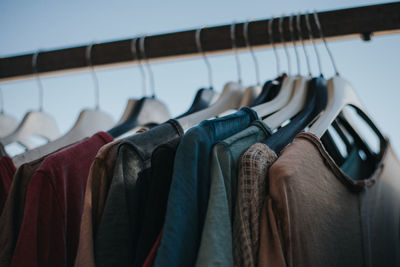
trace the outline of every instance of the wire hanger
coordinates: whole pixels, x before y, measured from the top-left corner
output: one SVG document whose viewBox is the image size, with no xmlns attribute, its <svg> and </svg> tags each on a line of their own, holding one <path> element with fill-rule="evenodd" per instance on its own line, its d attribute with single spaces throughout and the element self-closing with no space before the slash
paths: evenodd
<svg viewBox="0 0 400 267">
<path fill-rule="evenodd" d="M 250 22 L 249 20 L 245 22 L 243 29 L 243 33 L 245 41 L 246 47 L 248 47 L 254 63 L 256 79 L 257 84 L 255 86 L 251 86 L 247 87 L 243 95 L 242 101 L 241 102 L 240 107 L 249 106 L 251 105 L 260 94 L 262 90 L 262 88 L 260 84 L 259 65 L 252 46 L 249 39 L 249 31 L 248 29 Z M 231 30 L 231 36 L 235 37 L 235 28 L 232 23 Z M 236 40 L 234 39 L 236 38 L 232 38 L 232 42 L 233 44 Z M 237 52 L 236 49 L 234 49 L 236 55 Z M 239 81 L 241 81 L 241 77 L 239 77 Z M 239 64 L 238 60 L 236 64 Z M 236 57 L 238 57 L 237 54 Z M 235 46 L 236 48 L 236 43 Z"/>
<path fill-rule="evenodd" d="M 0 89 L 0 102 L 1 106 L 0 113 L 0 138 L 8 135 L 16 129 L 18 125 L 18 121 L 12 116 L 4 112 L 4 105 L 3 92 L 1 87 Z"/>
<path fill-rule="evenodd" d="M 216 116 L 221 113 L 230 109 L 235 109 L 239 108 L 241 99 L 245 89 L 243 87 L 240 83 L 234 82 L 229 82 L 225 85 L 222 93 L 216 102 L 209 107 L 205 109 L 181 118 L 177 119 L 178 122 L 184 130 L 186 130 L 196 125 L 202 121 Z M 202 53 L 204 59 L 205 59 L 208 70 L 209 75 L 210 85 L 212 85 L 212 76 L 211 67 L 205 54 L 201 47 L 201 32 L 203 28 L 196 29 L 196 39 L 200 46 Z"/>
<path fill-rule="evenodd" d="M 94 87 L 94 91 L 95 109 L 85 109 L 81 111 L 76 121 L 70 130 L 66 134 L 47 144 L 25 152 L 25 153 L 15 156 L 13 159 L 15 166 L 19 166 L 24 163 L 37 159 L 56 151 L 61 148 L 79 141 L 100 131 L 103 131 L 115 124 L 110 115 L 100 110 L 99 105 L 99 82 L 92 63 L 92 49 L 95 43 L 90 43 L 86 49 L 85 56 L 87 64 L 90 68 Z"/>
<path fill-rule="evenodd" d="M 260 118 L 263 118 L 271 114 L 276 112 L 284 107 L 289 101 L 292 95 L 296 79 L 296 76 L 291 76 L 289 72 L 289 75 L 283 79 L 283 82 L 280 90 L 277 96 L 272 100 L 260 105 L 253 107 L 253 108 L 257 113 Z M 286 44 L 284 40 L 282 29 L 282 17 L 279 20 L 279 28 L 281 41 L 284 45 L 285 50 L 288 58 L 288 64 L 290 64 L 289 54 L 286 49 Z M 271 42 L 273 43 L 274 36 L 272 30 L 272 25 L 274 18 L 269 21 L 269 31 L 271 34 Z M 289 66 L 289 71 L 291 70 Z M 279 67 L 278 70 L 279 72 Z"/>
<path fill-rule="evenodd" d="M 211 105 L 216 102 L 220 95 L 213 89 L 212 80 L 212 75 L 211 66 L 202 48 L 200 40 L 199 31 L 195 31 L 195 41 L 198 52 L 202 54 L 207 70 L 208 70 L 209 86 L 208 88 L 202 88 L 198 90 L 192 103 L 188 110 L 182 114 L 176 117 L 175 119 L 178 119 L 194 113 L 209 107 Z M 240 68 L 238 71 L 240 72 Z"/>
<path fill-rule="evenodd" d="M 131 133 L 134 133 L 137 127 L 163 123 L 169 119 L 170 117 L 168 109 L 165 104 L 156 97 L 154 76 L 147 58 L 145 48 L 145 42 L 146 36 L 139 37 L 139 50 L 141 55 L 141 59 L 144 59 L 147 67 L 150 81 L 152 95 L 149 97 L 144 96 L 136 102 L 134 107 L 128 115 L 125 121 L 109 130 L 108 133 L 115 138 Z M 131 41 L 131 49 L 132 53 L 138 60 L 139 68 L 141 69 L 143 79 L 145 76 L 141 64 L 141 60 L 137 57 L 136 48 L 138 38 L 136 38 Z M 145 95 L 146 93 L 145 82 L 143 88 Z"/>
<path fill-rule="evenodd" d="M 42 137 L 49 141 L 56 139 L 59 135 L 59 131 L 56 123 L 54 118 L 50 115 L 44 112 L 43 111 L 43 88 L 37 68 L 37 64 L 38 58 L 40 51 L 37 51 L 32 57 L 32 64 L 33 72 L 35 75 L 38 86 L 39 94 L 39 111 L 28 111 L 18 126 L 13 132 L 6 136 L 0 139 L 0 143 L 5 146 L 14 142 L 17 142 L 23 146 L 27 149 L 31 149 L 35 146 L 28 140 L 29 137 L 36 136 Z"/>
</svg>

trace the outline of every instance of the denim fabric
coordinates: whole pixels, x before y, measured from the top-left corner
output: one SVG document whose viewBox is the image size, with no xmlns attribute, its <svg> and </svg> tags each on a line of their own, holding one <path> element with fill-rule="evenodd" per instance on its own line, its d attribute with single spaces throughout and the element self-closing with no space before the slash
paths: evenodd
<svg viewBox="0 0 400 267">
<path fill-rule="evenodd" d="M 251 108 L 244 108 L 233 114 L 213 120 L 204 121 L 197 126 L 190 129 L 183 137 L 178 147 L 175 159 L 171 188 L 168 200 L 167 210 L 163 234 L 154 265 L 155 266 L 192 266 L 195 264 L 208 204 L 210 184 L 210 170 L 209 166 L 211 150 L 213 144 L 237 133 L 248 127 L 252 121 L 257 119 L 257 115 Z"/>
<path fill-rule="evenodd" d="M 114 173 L 110 189 L 106 201 L 102 219 L 100 223 L 95 241 L 94 252 L 96 267 L 107 266 L 130 266 L 134 265 L 135 245 L 136 241 L 132 232 L 135 224 L 134 211 L 135 202 L 138 198 L 135 187 L 139 174 L 149 168 L 151 164 L 151 155 L 155 148 L 159 145 L 170 141 L 183 134 L 181 127 L 173 119 L 169 121 L 153 128 L 143 133 L 137 134 L 124 140 L 119 147 Z"/>
<path fill-rule="evenodd" d="M 265 139 L 271 135 L 271 130 L 262 121 L 258 120 L 253 122 L 251 126 L 240 132 L 218 143 L 213 147 L 211 156 L 210 177 L 211 181 L 210 196 L 208 204 L 207 213 L 201 238 L 201 242 L 197 259 L 196 266 L 233 266 L 232 227 L 233 214 L 238 182 L 238 162 L 242 154 L 252 145 Z"/>
</svg>

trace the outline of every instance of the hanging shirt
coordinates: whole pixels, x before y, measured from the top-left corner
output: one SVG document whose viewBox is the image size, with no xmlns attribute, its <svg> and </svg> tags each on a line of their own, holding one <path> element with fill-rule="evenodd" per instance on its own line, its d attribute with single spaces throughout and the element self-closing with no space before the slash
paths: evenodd
<svg viewBox="0 0 400 267">
<path fill-rule="evenodd" d="M 91 137 L 47 157 L 33 175 L 28 187 L 24 212 L 24 216 L 12 261 L 11 266 L 73 266 L 79 239 L 79 231 L 86 184 L 90 166 L 100 147 L 113 140 L 111 136 L 104 132 L 99 132 Z"/>
<path fill-rule="evenodd" d="M 75 263 L 75 267 L 83 266 L 88 267 L 95 267 L 94 259 L 93 244 L 94 236 L 96 236 L 98 226 L 101 219 L 107 195 L 113 175 L 118 148 L 121 140 L 116 140 L 103 146 L 98 152 L 90 168 L 89 174 L 87 182 L 82 216 L 80 228 L 79 244 Z"/>
<path fill-rule="evenodd" d="M 13 254 L 24 215 L 25 201 L 29 183 L 33 175 L 48 155 L 43 157 L 23 164 L 17 169 L 13 179 L 8 197 L 4 206 L 4 210 L 0 218 L 0 266 L 10 266 Z M 52 153 L 53 154 L 65 148 L 64 147 Z"/>
<path fill-rule="evenodd" d="M 209 201 L 198 255 L 196 263 L 197 266 L 210 266 L 214 265 L 225 266 L 233 266 L 232 227 L 237 190 L 237 183 L 238 169 L 241 155 L 252 145 L 257 142 L 264 140 L 271 134 L 271 130 L 261 120 L 256 120 L 246 129 L 214 145 L 211 155 L 210 176 L 211 181 Z"/>
<path fill-rule="evenodd" d="M 256 143 L 247 150 L 241 158 L 239 166 L 239 172 L 237 196 L 235 208 L 235 213 L 233 225 L 233 242 L 234 266 L 244 266 L 253 267 L 258 266 L 258 260 L 260 240 L 260 220 L 268 185 L 268 171 L 273 162 L 277 159 L 277 155 L 267 146 L 261 143 Z"/>
<path fill-rule="evenodd" d="M 302 133 L 297 136 L 293 143 L 284 149 L 279 158 L 272 166 L 269 173 L 270 186 L 263 217 L 263 224 L 262 237 L 259 256 L 259 266 L 396 266 L 400 266 L 400 163 L 387 143 L 381 147 L 381 159 L 376 169 L 370 177 L 360 180 L 354 180 L 347 176 L 336 164 L 328 154 L 317 137 L 309 133 Z"/>
<path fill-rule="evenodd" d="M 146 194 L 145 202 L 140 205 L 144 212 L 137 231 L 139 234 L 136 247 L 135 266 L 139 267 L 143 265 L 154 245 L 160 233 L 164 223 L 170 186 L 172 178 L 174 160 L 177 147 L 181 138 L 177 137 L 171 141 L 158 147 L 153 151 L 151 158 L 151 172 L 147 178 L 149 182 Z"/>
<path fill-rule="evenodd" d="M 13 176 L 16 171 L 16 169 L 13 163 L 11 158 L 7 156 L 2 156 L 4 157 L 0 157 L 0 214 L 1 214 L 10 189 L 11 184 Z"/>
<path fill-rule="evenodd" d="M 210 184 L 210 169 L 209 164 L 210 160 L 211 148 L 216 142 L 221 141 L 243 130 L 249 126 L 251 122 L 257 119 L 257 114 L 251 108 L 244 108 L 233 114 L 220 118 L 203 122 L 187 131 L 180 143 L 177 150 L 175 158 L 172 182 L 168 202 L 163 234 L 154 265 L 157 266 L 192 266 L 195 264 L 208 205 Z"/>
<path fill-rule="evenodd" d="M 141 173 L 150 168 L 151 164 L 151 156 L 155 148 L 160 145 L 168 142 L 182 135 L 183 131 L 179 124 L 175 120 L 170 120 L 145 132 L 126 139 L 120 144 L 116 161 L 114 174 L 108 194 L 102 217 L 95 240 L 94 249 L 95 262 L 97 267 L 106 266 L 132 266 L 134 262 L 136 240 L 132 231 L 134 229 L 133 224 L 136 223 L 134 216 L 135 211 L 134 207 L 138 197 L 135 190 L 136 181 Z"/>
</svg>

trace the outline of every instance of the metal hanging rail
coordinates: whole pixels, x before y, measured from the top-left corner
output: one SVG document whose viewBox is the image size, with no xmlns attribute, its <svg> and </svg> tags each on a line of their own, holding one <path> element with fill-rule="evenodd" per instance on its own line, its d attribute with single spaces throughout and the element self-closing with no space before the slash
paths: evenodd
<svg viewBox="0 0 400 267">
<path fill-rule="evenodd" d="M 326 39 L 360 38 L 368 40 L 374 35 L 400 33 L 400 2 L 390 3 L 322 12 L 317 13 Z M 195 40 L 195 29 L 186 31 L 148 36 L 145 40 L 145 48 L 148 59 L 152 61 L 157 60 L 164 60 L 174 58 L 199 56 Z M 68 48 L 41 52 L 37 59 L 37 73 L 48 75 L 69 71 L 76 71 L 88 68 L 86 57 L 86 46 Z M 120 64 L 135 64 L 131 50 L 131 39 L 124 40 L 95 44 L 92 49 L 92 65 L 98 67 L 110 67 Z M 36 54 L 26 54 L 22 55 L 0 58 L 0 82 L 33 77 L 32 59 Z M 202 29 L 202 43 L 204 51 L 208 53 L 223 53 L 232 51 L 232 45 L 230 31 L 231 25 L 214 26 Z M 268 19 L 252 21 L 249 27 L 249 35 L 250 41 L 254 48 L 265 48 L 271 45 L 267 33 Z M 243 34 L 244 23 L 239 23 L 235 26 L 237 47 L 243 50 L 246 46 Z M 273 24 L 273 39 L 275 44 L 279 46 L 280 42 L 277 19 Z M 289 17 L 284 17 L 283 24 L 285 41 L 291 40 L 290 33 L 288 29 Z M 304 14 L 301 18 L 302 33 L 304 40 L 308 39 Z M 319 36 L 318 30 L 314 22 L 312 25 L 313 37 Z M 298 34 L 295 28 L 295 38 L 298 39 Z"/>
</svg>

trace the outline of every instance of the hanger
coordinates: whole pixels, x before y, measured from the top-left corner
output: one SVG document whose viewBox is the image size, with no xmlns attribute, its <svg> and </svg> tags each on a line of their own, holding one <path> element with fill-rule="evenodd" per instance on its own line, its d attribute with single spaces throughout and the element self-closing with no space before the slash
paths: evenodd
<svg viewBox="0 0 400 267">
<path fill-rule="evenodd" d="M 309 84 L 307 91 L 307 98 L 306 103 L 304 107 L 301 112 L 294 117 L 290 123 L 285 126 L 281 128 L 266 140 L 265 143 L 267 145 L 274 151 L 279 155 L 281 151 L 287 144 L 291 143 L 295 136 L 314 120 L 316 116 L 322 112 L 326 106 L 327 101 L 327 97 L 326 80 L 317 77 L 312 79 Z"/>
<path fill-rule="evenodd" d="M 132 112 L 137 102 L 137 99 L 128 99 L 128 102 L 122 116 L 116 124 L 116 125 L 120 125 L 121 124 L 129 118 L 129 116 Z M 139 67 L 142 78 L 142 87 L 144 92 L 143 95 L 146 95 L 146 90 L 145 73 L 139 59 Z M 137 38 L 135 38 L 131 40 L 131 46 L 130 44 L 131 51 L 133 58 L 133 60 L 138 59 L 136 51 L 136 48 Z"/>
<path fill-rule="evenodd" d="M 271 114 L 276 112 L 285 106 L 291 98 L 296 78 L 295 76 L 291 76 L 290 62 L 290 58 L 287 49 L 286 45 L 283 41 L 283 46 L 287 57 L 288 63 L 288 76 L 283 79 L 282 85 L 277 96 L 272 100 L 260 105 L 252 107 L 256 111 L 260 118 L 263 118 Z M 272 26 L 274 19 L 273 17 L 269 22 L 268 26 L 268 30 L 271 34 L 271 44 L 275 43 L 273 40 L 274 36 L 272 30 Z M 282 30 L 280 22 L 279 27 L 280 31 Z"/>
<path fill-rule="evenodd" d="M 69 131 L 64 135 L 49 143 L 16 156 L 12 159 L 16 167 L 26 162 L 29 162 L 42 157 L 64 147 L 79 141 L 84 138 L 92 135 L 99 131 L 103 131 L 110 127 L 114 124 L 112 117 L 99 109 L 99 86 L 97 77 L 91 60 L 93 43 L 88 45 L 86 51 L 86 58 L 89 68 L 90 66 L 95 92 L 95 109 L 85 109 L 81 111 L 75 123 Z"/>
<path fill-rule="evenodd" d="M 8 135 L 15 130 L 18 125 L 18 123 L 16 119 L 12 116 L 5 113 L 4 110 L 3 93 L 1 87 L 0 90 L 0 101 L 1 105 L 0 116 L 0 138 Z"/>
<path fill-rule="evenodd" d="M 229 82 L 225 85 L 222 93 L 216 102 L 209 107 L 205 109 L 189 115 L 184 117 L 178 118 L 177 121 L 181 126 L 185 130 L 186 130 L 196 125 L 202 121 L 209 118 L 214 117 L 223 112 L 230 109 L 236 109 L 239 107 L 240 103 L 244 90 L 243 86 L 236 82 Z M 202 28 L 196 30 L 196 39 L 199 44 L 199 49 L 202 53 L 203 59 L 205 60 L 208 71 L 210 82 L 212 85 L 212 77 L 211 66 L 209 63 L 205 53 L 202 49 L 201 44 L 201 32 Z"/>
<path fill-rule="evenodd" d="M 277 96 L 281 88 L 283 79 L 287 77 L 285 73 L 281 73 L 280 66 L 280 61 L 278 53 L 273 39 L 272 30 L 272 22 L 271 20 L 268 24 L 267 31 L 267 36 L 269 39 L 272 46 L 276 61 L 277 76 L 274 80 L 270 80 L 264 83 L 263 87 L 261 92 L 253 102 L 251 105 L 252 107 L 260 105 L 273 99 Z"/>
<path fill-rule="evenodd" d="M 205 59 L 205 63 L 209 72 L 209 87 L 207 88 L 202 88 L 198 90 L 192 103 L 190 107 L 187 111 L 180 115 L 174 119 L 178 119 L 204 109 L 208 107 L 212 104 L 216 102 L 219 96 L 219 94 L 213 90 L 212 81 L 212 77 L 211 68 L 209 64 L 209 62 L 206 57 Z M 197 31 L 195 31 L 195 40 L 198 52 L 204 54 L 202 50 L 202 48 L 200 40 L 197 35 Z M 240 71 L 240 69 L 237 70 Z"/>
<path fill-rule="evenodd" d="M 263 120 L 272 130 L 280 126 L 285 121 L 289 120 L 302 110 L 306 102 L 306 88 L 307 82 L 311 76 L 311 72 L 309 69 L 309 77 L 305 77 L 301 76 L 299 55 L 297 49 L 296 44 L 294 40 L 293 25 L 293 19 L 294 15 L 292 14 L 289 19 L 289 29 L 296 57 L 297 67 L 298 74 L 297 75 L 296 80 L 293 91 L 293 95 L 287 105 L 285 105 L 282 109 Z M 283 32 L 281 30 L 281 39 L 284 43 Z M 280 19 L 280 24 L 282 24 L 282 19 Z M 298 34 L 300 37 L 302 40 L 301 34 Z"/>
<path fill-rule="evenodd" d="M 37 51 L 32 57 L 32 61 L 33 73 L 35 74 L 38 85 L 39 93 L 39 111 L 31 111 L 27 112 L 21 122 L 14 131 L 13 131 L 8 135 L 4 137 L 0 138 L 0 143 L 5 146 L 14 142 L 17 142 L 23 146 L 27 149 L 33 148 L 33 145 L 27 139 L 32 136 L 39 136 L 44 138 L 48 141 L 51 141 L 55 139 L 59 136 L 59 131 L 55 121 L 53 117 L 47 113 L 43 112 L 43 87 L 40 78 L 38 74 L 37 65 L 37 61 L 40 51 Z"/>
<path fill-rule="evenodd" d="M 212 89 L 214 88 L 202 88 L 197 91 L 197 92 L 193 101 L 190 107 L 187 111 L 180 115 L 174 119 L 178 119 L 204 109 L 215 103 L 219 96 L 219 94 Z"/>
<path fill-rule="evenodd" d="M 154 80 L 152 71 L 147 61 L 144 45 L 146 36 L 142 36 L 139 41 L 139 46 L 141 54 L 141 58 L 145 59 L 150 79 L 152 91 L 152 97 L 144 97 L 134 102 L 131 101 L 131 106 L 127 107 L 124 113 L 125 120 L 115 126 L 108 131 L 109 134 L 115 138 L 127 133 L 136 127 L 151 124 L 158 124 L 164 122 L 170 118 L 168 110 L 164 103 L 163 103 L 155 97 Z M 145 75 L 141 64 L 141 60 L 137 57 L 136 49 L 138 37 L 131 40 L 131 49 L 132 53 L 138 60 L 139 67 L 141 70 L 143 81 L 143 85 L 144 95 L 146 92 Z"/>
<path fill-rule="evenodd" d="M 248 27 L 250 22 L 249 20 L 244 23 L 243 29 L 243 33 L 246 47 L 248 47 L 254 63 L 256 78 L 257 83 L 255 86 L 251 86 L 247 87 L 243 95 L 242 100 L 239 107 L 249 106 L 253 103 L 262 90 L 260 83 L 259 70 L 258 62 L 252 47 L 249 40 Z M 232 45 L 234 48 L 235 56 L 237 60 L 239 79 L 239 83 L 241 83 L 241 79 L 239 61 L 237 53 L 236 45 L 235 30 L 235 26 L 234 22 L 231 26 L 231 33 Z"/>
<path fill-rule="evenodd" d="M 269 121 L 267 119 L 263 121 L 273 129 L 279 126 L 288 119 L 291 119 L 290 123 L 280 129 L 267 139 L 265 143 L 278 154 L 280 153 L 282 149 L 294 139 L 296 135 L 300 132 L 316 118 L 323 110 L 326 106 L 327 100 L 327 94 L 326 81 L 323 77 L 321 72 L 320 76 L 312 79 L 308 82 L 307 90 L 303 90 L 302 95 L 294 95 L 291 100 L 292 102 L 294 97 L 295 104 L 304 101 L 300 107 L 300 112 L 296 115 L 297 112 L 290 116 L 289 116 L 283 112 L 292 112 L 291 108 L 287 106 L 277 112 L 278 116 L 274 119 L 278 122 L 275 127 L 271 127 L 268 123 L 274 123 L 273 119 Z M 300 73 L 299 65 L 299 61 L 297 61 L 298 73 Z M 288 24 L 292 24 L 293 14 Z M 284 43 L 283 34 L 281 30 L 282 43 Z M 302 98 L 306 95 L 305 102 Z M 319 60 L 319 53 L 316 54 Z M 279 23 L 283 23 L 281 19 Z M 289 27 L 292 32 L 293 33 L 292 28 Z M 311 73 L 310 68 L 308 73 Z M 292 35 L 292 42 L 293 40 L 293 34 Z M 300 31 L 298 35 L 301 35 Z M 312 38 L 311 34 L 309 38 Z M 295 115 L 293 119 L 291 118 Z"/>
<path fill-rule="evenodd" d="M 309 130 L 309 131 L 315 135 L 320 139 L 332 123 L 338 116 L 345 106 L 352 106 L 356 109 L 359 114 L 367 114 L 364 110 L 355 92 L 349 83 L 344 79 L 340 77 L 335 63 L 332 55 L 328 47 L 316 12 L 314 12 L 314 18 L 322 39 L 330 57 L 333 66 L 335 71 L 335 75 L 330 79 L 328 81 L 328 99 L 327 106 L 325 110 L 321 116 L 313 123 Z M 306 14 L 306 19 L 308 18 L 308 14 Z"/>
</svg>

